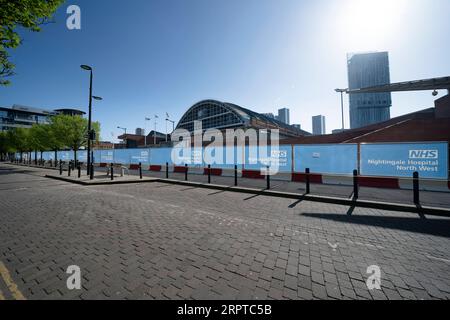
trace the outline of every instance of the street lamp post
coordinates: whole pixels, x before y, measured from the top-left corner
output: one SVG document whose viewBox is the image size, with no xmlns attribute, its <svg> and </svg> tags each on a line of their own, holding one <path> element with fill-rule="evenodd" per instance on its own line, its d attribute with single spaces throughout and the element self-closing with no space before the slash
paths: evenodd
<svg viewBox="0 0 450 320">
<path fill-rule="evenodd" d="M 122 127 L 118 126 L 116 127 L 119 129 L 124 130 L 124 133 L 127 134 L 127 128 Z"/>
<path fill-rule="evenodd" d="M 126 136 L 127 132 L 127 128 L 122 127 L 118 126 L 116 127 L 119 129 L 124 130 L 124 133 Z M 125 140 L 125 144 L 127 144 L 127 141 L 125 136 L 124 142 Z"/>
<path fill-rule="evenodd" d="M 90 173 L 91 155 L 91 130 L 92 110 L 92 91 L 93 75 L 93 71 L 91 67 L 87 65 L 81 65 L 81 68 L 85 70 L 90 72 L 90 80 L 89 97 L 89 101 L 88 122 L 88 135 L 87 156 L 87 175 L 91 174 Z"/>
<path fill-rule="evenodd" d="M 145 141 L 145 148 L 147 145 L 147 133 L 146 135 L 144 131 Z M 147 118 L 146 116 L 145 121 L 149 121 L 152 119 L 148 117 Z M 147 125 L 145 125 L 145 128 L 147 128 Z"/>
<path fill-rule="evenodd" d="M 347 89 L 335 89 L 336 92 L 341 94 L 341 109 L 342 125 L 342 130 L 345 130 L 344 115 L 344 108 L 343 95 L 346 91 L 347 93 Z"/>
<path fill-rule="evenodd" d="M 154 121 L 155 119 L 154 124 L 154 146 L 156 146 L 156 129 L 158 116 L 156 115 L 155 114 Z"/>
<path fill-rule="evenodd" d="M 172 128 L 173 126 L 172 134 L 174 130 L 175 121 L 171 120 L 168 118 L 166 118 L 166 143 L 168 139 L 167 130 L 167 121 L 172 123 Z"/>
</svg>

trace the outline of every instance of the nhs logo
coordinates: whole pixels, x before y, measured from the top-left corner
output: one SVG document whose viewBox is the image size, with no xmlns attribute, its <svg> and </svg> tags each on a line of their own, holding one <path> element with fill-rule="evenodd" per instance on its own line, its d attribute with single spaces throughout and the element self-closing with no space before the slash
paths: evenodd
<svg viewBox="0 0 450 320">
<path fill-rule="evenodd" d="M 438 150 L 410 150 L 409 153 L 409 158 L 412 159 L 438 159 L 438 154 L 439 156 Z"/>
</svg>

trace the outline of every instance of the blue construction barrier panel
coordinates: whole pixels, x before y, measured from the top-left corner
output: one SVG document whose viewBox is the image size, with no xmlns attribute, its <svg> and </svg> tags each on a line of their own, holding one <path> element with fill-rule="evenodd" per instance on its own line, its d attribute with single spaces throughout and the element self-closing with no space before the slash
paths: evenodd
<svg viewBox="0 0 450 320">
<path fill-rule="evenodd" d="M 173 163 L 171 159 L 172 149 L 173 148 L 153 148 L 151 149 L 150 150 L 150 157 L 149 164 L 152 165 L 166 165 L 166 162 L 170 165 L 174 164 Z"/>
<path fill-rule="evenodd" d="M 245 152 L 244 163 L 244 169 L 249 170 L 257 170 L 266 169 L 268 165 L 271 172 L 280 172 L 280 173 L 292 171 L 292 149 L 290 145 L 288 146 L 283 146 L 251 147 L 247 146 L 244 148 Z"/>
<path fill-rule="evenodd" d="M 193 147 L 189 148 L 184 148 L 176 147 L 171 149 L 171 159 L 174 165 L 178 166 L 182 166 L 187 165 L 190 167 L 204 167 L 203 154 L 203 148 L 197 148 Z"/>
<path fill-rule="evenodd" d="M 114 150 L 114 163 L 123 164 L 129 164 L 131 160 L 131 155 L 132 149 L 118 149 Z"/>
<path fill-rule="evenodd" d="M 73 151 L 58 151 L 57 156 L 58 154 L 58 159 L 64 161 L 69 161 L 74 159 L 74 156 Z"/>
<path fill-rule="evenodd" d="M 51 151 L 47 151 L 43 153 L 43 159 L 47 161 L 52 160 L 54 160 L 55 156 L 55 152 Z"/>
<path fill-rule="evenodd" d="M 371 144 L 361 144 L 360 166 L 362 175 L 373 176 L 412 177 L 414 172 L 419 172 L 420 177 L 434 179 L 448 179 L 448 142 L 439 142 L 437 143 L 415 143 Z"/>
<path fill-rule="evenodd" d="M 98 150 L 100 151 L 98 157 L 100 163 L 113 163 L 114 161 L 114 150 Z M 94 158 L 96 158 L 95 154 L 94 153 Z"/>
<path fill-rule="evenodd" d="M 313 173 L 348 175 L 353 174 L 353 170 L 358 169 L 358 148 L 357 144 L 336 144 L 332 145 L 298 145 L 294 146 L 294 172 L 304 172 L 307 167 Z"/>
<path fill-rule="evenodd" d="M 150 158 L 150 150 L 148 149 L 132 149 L 130 153 L 130 163 L 133 164 L 140 164 L 138 163 L 145 164 L 149 164 Z"/>
<path fill-rule="evenodd" d="M 78 151 L 77 152 L 77 160 L 81 162 L 87 163 L 87 151 L 85 150 L 80 150 Z"/>
<path fill-rule="evenodd" d="M 212 168 L 227 169 L 234 169 L 235 164 L 241 165 L 243 161 L 241 160 L 243 152 L 242 151 L 243 148 L 239 147 L 240 148 L 234 147 L 212 148 L 204 147 L 203 152 L 204 164 L 206 168 L 210 164 Z"/>
</svg>

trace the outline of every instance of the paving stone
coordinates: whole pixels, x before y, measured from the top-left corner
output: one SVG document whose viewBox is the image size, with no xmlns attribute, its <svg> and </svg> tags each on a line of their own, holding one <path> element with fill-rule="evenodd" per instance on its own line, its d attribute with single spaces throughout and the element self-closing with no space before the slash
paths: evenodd
<svg viewBox="0 0 450 320">
<path fill-rule="evenodd" d="M 450 251 L 450 219 L 429 217 L 425 221 L 407 213 L 355 208 L 352 217 L 347 216 L 348 207 L 330 204 L 304 201 L 292 208 L 292 200 L 227 192 L 215 193 L 211 190 L 159 183 L 95 186 L 86 187 L 44 178 L 48 171 L 43 169 L 29 169 L 25 172 L 4 172 L 10 165 L 0 164 L 0 259 L 7 267 L 22 293 L 29 299 L 306 299 L 450 299 L 450 266 L 445 261 Z M 65 272 L 69 264 L 81 267 L 83 291 L 75 292 L 63 287 L 68 276 Z M 380 265 L 382 290 L 369 291 L 366 284 L 368 265 Z M 327 242 L 339 244 L 336 251 Z M 373 194 L 384 192 L 374 188 Z M 423 194 L 432 200 L 433 194 Z"/>
</svg>

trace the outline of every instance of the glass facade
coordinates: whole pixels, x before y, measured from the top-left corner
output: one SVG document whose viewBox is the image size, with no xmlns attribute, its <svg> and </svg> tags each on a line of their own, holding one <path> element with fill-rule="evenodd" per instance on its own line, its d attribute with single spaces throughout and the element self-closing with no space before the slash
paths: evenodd
<svg viewBox="0 0 450 320">
<path fill-rule="evenodd" d="M 177 126 L 177 129 L 185 129 L 190 132 L 194 132 L 194 121 L 202 121 L 202 130 L 212 129 L 212 128 L 221 130 L 229 128 L 247 128 L 251 127 L 257 129 L 280 129 L 280 137 L 296 137 L 310 134 L 300 129 L 280 121 L 274 119 L 273 115 L 261 114 L 234 104 L 215 100 L 204 100 L 191 107 L 183 116 Z"/>
<path fill-rule="evenodd" d="M 49 115 L 54 114 L 53 112 L 45 111 L 39 112 L 35 110 L 29 111 L 12 107 L 14 108 L 0 108 L 0 131 L 5 131 L 20 127 L 24 128 L 28 128 L 37 123 L 40 124 L 44 124 L 49 123 Z"/>
<path fill-rule="evenodd" d="M 195 105 L 187 111 L 178 124 L 177 129 L 185 129 L 191 132 L 194 131 L 194 121 L 202 121 L 202 129 L 205 130 L 213 128 L 217 128 L 218 129 L 235 127 L 241 125 L 246 121 L 229 106 L 227 104 L 208 100 L 207 101 L 203 101 Z"/>
<path fill-rule="evenodd" d="M 313 135 L 322 135 L 326 134 L 325 121 L 325 117 L 321 115 L 316 116 L 312 117 Z"/>
<path fill-rule="evenodd" d="M 350 90 L 388 84 L 390 83 L 389 59 L 388 52 L 376 52 L 374 53 L 350 54 L 348 57 L 348 81 Z M 390 108 L 392 104 L 391 93 L 370 93 L 350 94 L 350 121 L 351 129 L 358 128 L 385 121 L 390 120 Z"/>
</svg>

